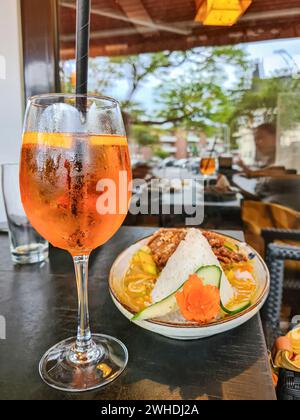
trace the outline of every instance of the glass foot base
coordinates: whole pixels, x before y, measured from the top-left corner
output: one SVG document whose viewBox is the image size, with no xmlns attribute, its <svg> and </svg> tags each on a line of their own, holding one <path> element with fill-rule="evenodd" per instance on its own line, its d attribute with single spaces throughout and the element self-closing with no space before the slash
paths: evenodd
<svg viewBox="0 0 300 420">
<path fill-rule="evenodd" d="M 110 383 L 120 376 L 126 367 L 128 362 L 128 352 L 124 344 L 118 340 L 112 337 L 104 335 L 93 335 L 92 339 L 95 345 L 96 354 L 98 354 L 97 358 L 91 362 L 87 363 L 72 363 L 70 356 L 77 338 L 72 338 L 65 340 L 51 348 L 43 357 L 40 363 L 39 371 L 42 378 L 48 385 L 58 390 L 69 392 L 82 392 L 94 390 Z"/>
<path fill-rule="evenodd" d="M 19 265 L 23 265 L 41 263 L 47 260 L 49 256 L 49 249 L 48 245 L 32 244 L 30 245 L 20 246 L 16 248 L 11 248 L 11 252 L 12 258 L 13 263 Z"/>
</svg>

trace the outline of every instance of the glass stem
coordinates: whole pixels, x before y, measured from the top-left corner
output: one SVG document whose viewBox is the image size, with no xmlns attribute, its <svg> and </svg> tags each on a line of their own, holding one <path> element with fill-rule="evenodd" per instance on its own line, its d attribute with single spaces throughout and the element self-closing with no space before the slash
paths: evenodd
<svg viewBox="0 0 300 420">
<path fill-rule="evenodd" d="M 88 296 L 88 273 L 89 255 L 84 255 L 82 256 L 77 256 L 73 258 L 75 268 L 78 293 L 78 330 L 76 343 L 72 351 L 71 358 L 73 362 L 86 363 L 95 358 L 95 346 L 92 340 L 89 321 Z"/>
</svg>

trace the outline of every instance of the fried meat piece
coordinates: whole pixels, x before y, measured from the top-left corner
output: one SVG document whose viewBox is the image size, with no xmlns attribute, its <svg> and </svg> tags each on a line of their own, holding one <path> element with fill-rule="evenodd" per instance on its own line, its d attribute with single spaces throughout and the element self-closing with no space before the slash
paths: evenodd
<svg viewBox="0 0 300 420">
<path fill-rule="evenodd" d="M 174 253 L 182 240 L 184 240 L 187 234 L 187 229 L 162 229 L 153 236 L 148 245 L 151 250 L 153 258 L 155 262 L 159 269 L 163 269 L 166 265 L 169 259 Z"/>
<path fill-rule="evenodd" d="M 224 246 L 226 242 L 226 238 L 213 232 L 203 231 L 203 234 L 206 238 L 211 246 L 214 253 L 220 262 L 227 265 L 231 263 L 247 262 L 246 256 L 241 253 L 237 251 L 232 251 L 225 246 Z"/>
<path fill-rule="evenodd" d="M 181 241 L 185 239 L 187 234 L 187 229 L 161 229 L 152 237 L 148 245 L 151 250 L 153 258 L 160 271 L 165 267 L 169 259 L 177 249 Z M 202 231 L 203 234 L 208 241 L 214 253 L 221 264 L 228 265 L 233 263 L 246 262 L 248 258 L 238 251 L 235 252 L 230 250 L 224 245 L 226 242 L 226 238 L 213 232 Z"/>
</svg>

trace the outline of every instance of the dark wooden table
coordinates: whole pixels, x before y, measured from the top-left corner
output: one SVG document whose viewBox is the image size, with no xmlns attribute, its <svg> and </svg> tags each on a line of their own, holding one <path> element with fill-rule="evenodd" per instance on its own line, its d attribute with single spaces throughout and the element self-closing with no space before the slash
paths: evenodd
<svg viewBox="0 0 300 420">
<path fill-rule="evenodd" d="M 181 227 L 185 225 L 186 219 L 191 217 L 195 212 L 196 207 L 203 210 L 203 227 L 212 226 L 216 228 L 220 225 L 226 229 L 238 229 L 242 227 L 241 216 L 241 204 L 243 197 L 239 192 L 235 198 L 229 201 L 208 201 L 206 196 L 202 202 L 198 200 L 194 201 L 196 197 L 191 197 L 191 201 L 183 199 L 183 190 L 165 197 L 162 193 L 157 201 L 150 197 L 143 210 L 142 214 L 134 215 L 134 212 L 129 213 L 125 223 L 129 226 L 139 226 L 144 225 L 162 227 Z M 141 208 L 140 194 L 135 194 L 132 198 L 132 202 L 133 208 Z M 159 210 L 159 214 L 154 214 L 152 209 L 155 208 L 155 203 Z M 169 210 L 162 212 L 163 203 Z M 178 214 L 178 208 L 182 210 Z M 226 227 L 223 226 L 226 221 Z"/>
<path fill-rule="evenodd" d="M 208 339 L 191 342 L 174 341 L 143 330 L 127 321 L 114 306 L 108 292 L 107 280 L 109 271 L 114 259 L 124 248 L 154 230 L 144 228 L 122 228 L 116 236 L 105 246 L 94 253 L 91 263 L 90 274 L 90 304 L 93 332 L 110 334 L 119 338 L 128 346 L 130 357 L 129 366 L 123 376 L 107 388 L 95 392 L 75 395 L 58 392 L 45 385 L 41 380 L 38 373 L 38 363 L 44 352 L 58 341 L 74 335 L 76 328 L 77 302 L 72 261 L 66 253 L 58 250 L 52 250 L 49 262 L 41 266 L 13 266 L 11 262 L 7 236 L 0 233 L 0 314 L 6 318 L 7 326 L 7 339 L 0 341 L 0 399 L 67 399 L 100 400 L 161 399 L 168 400 L 223 399 L 274 400 L 275 396 L 268 364 L 267 352 L 259 316 L 234 331 Z"/>
</svg>

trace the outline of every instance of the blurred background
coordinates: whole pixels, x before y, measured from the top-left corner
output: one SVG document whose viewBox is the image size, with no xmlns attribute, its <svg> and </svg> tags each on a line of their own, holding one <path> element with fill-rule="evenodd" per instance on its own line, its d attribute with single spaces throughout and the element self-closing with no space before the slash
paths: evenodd
<svg viewBox="0 0 300 420">
<path fill-rule="evenodd" d="M 256 0 L 244 2 L 236 0 L 236 4 L 250 4 L 235 25 L 225 21 L 206 25 L 200 12 L 205 0 L 92 0 L 89 93 L 112 96 L 120 101 L 129 139 L 134 177 L 145 179 L 150 184 L 151 178 L 170 179 L 170 187 L 175 200 L 187 186 L 185 178 L 194 178 L 205 182 L 204 200 L 190 205 L 202 205 L 205 209 L 203 228 L 244 230 L 248 242 L 264 255 L 268 241 L 280 241 L 288 245 L 299 245 L 299 234 L 279 237 L 275 234 L 267 240 L 263 230 L 300 231 L 300 42 L 300 0 Z M 0 151 L 0 163 L 18 162 L 25 104 L 27 97 L 41 93 L 75 91 L 75 48 L 76 2 L 71 0 L 1 0 L 0 7 Z M 287 282 L 283 320 L 299 312 L 299 262 L 287 263 Z M 182 226 L 185 218 L 171 213 L 168 217 L 150 212 L 146 215 L 128 216 L 125 224 L 151 226 Z M 0 223 L 5 221 L 3 204 L 0 199 Z M 232 16 L 235 10 L 223 10 L 223 16 Z M 164 191 L 162 187 L 160 201 L 164 202 Z M 137 191 L 133 199 L 137 201 L 141 198 Z M 171 184 L 174 178 L 183 181 Z"/>
</svg>

